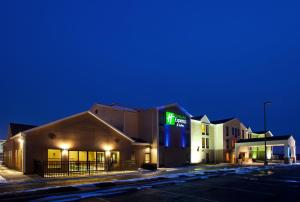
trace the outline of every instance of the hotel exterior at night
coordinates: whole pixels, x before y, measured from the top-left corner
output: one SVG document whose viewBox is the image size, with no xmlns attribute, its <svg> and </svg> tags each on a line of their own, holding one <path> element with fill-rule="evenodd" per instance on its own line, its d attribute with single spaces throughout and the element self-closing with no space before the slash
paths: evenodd
<svg viewBox="0 0 300 202">
<path fill-rule="evenodd" d="M 4 144 L 4 162 L 7 167 L 18 170 L 26 174 L 38 173 L 43 176 L 62 176 L 80 174 L 94 174 L 105 171 L 137 169 L 144 164 L 154 164 L 158 167 L 175 167 L 203 163 L 219 163 L 223 162 L 234 163 L 239 161 L 248 162 L 264 158 L 263 136 L 267 133 L 267 158 L 272 159 L 272 146 L 285 146 L 285 161 L 296 162 L 295 141 L 292 136 L 274 136 L 270 131 L 264 132 L 252 132 L 251 128 L 247 127 L 237 118 L 212 121 L 205 115 L 201 116 L 193 116 L 178 104 L 172 104 L 146 109 L 136 109 L 124 107 L 115 104 L 109 105 L 95 104 L 87 111 L 67 117 L 39 126 L 19 124 L 10 124 L 7 140 Z"/>
</svg>

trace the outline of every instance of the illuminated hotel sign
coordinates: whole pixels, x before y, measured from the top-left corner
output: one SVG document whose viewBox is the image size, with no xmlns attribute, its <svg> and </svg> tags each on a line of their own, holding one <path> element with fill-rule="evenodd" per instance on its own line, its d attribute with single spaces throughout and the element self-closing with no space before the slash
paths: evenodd
<svg viewBox="0 0 300 202">
<path fill-rule="evenodd" d="M 172 112 L 166 112 L 166 123 L 167 125 L 171 125 L 179 127 L 185 127 L 185 126 L 187 123 L 186 117 L 181 115 L 176 114 Z"/>
</svg>

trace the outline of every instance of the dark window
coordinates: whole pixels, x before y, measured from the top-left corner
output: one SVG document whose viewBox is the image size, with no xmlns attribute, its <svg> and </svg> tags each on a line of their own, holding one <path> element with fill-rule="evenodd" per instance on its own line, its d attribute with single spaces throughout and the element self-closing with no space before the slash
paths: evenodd
<svg viewBox="0 0 300 202">
<path fill-rule="evenodd" d="M 241 136 L 241 132 L 239 128 L 238 130 L 238 136 L 240 137 Z"/>
<path fill-rule="evenodd" d="M 209 135 L 209 125 L 206 125 L 206 135 Z"/>
<path fill-rule="evenodd" d="M 245 139 L 245 132 L 246 131 L 242 130 L 242 139 Z"/>
<path fill-rule="evenodd" d="M 205 148 L 205 138 L 202 138 L 202 148 Z"/>
<path fill-rule="evenodd" d="M 232 128 L 232 133 L 233 137 L 235 134 L 235 130 L 236 129 Z"/>
<path fill-rule="evenodd" d="M 95 113 L 96 114 L 98 114 L 98 110 L 96 108 Z"/>
<path fill-rule="evenodd" d="M 229 128 L 230 127 L 226 126 L 226 136 L 229 136 Z"/>
<path fill-rule="evenodd" d="M 226 139 L 226 148 L 229 149 L 229 139 Z"/>
<path fill-rule="evenodd" d="M 206 138 L 206 148 L 209 149 L 209 138 Z"/>
</svg>

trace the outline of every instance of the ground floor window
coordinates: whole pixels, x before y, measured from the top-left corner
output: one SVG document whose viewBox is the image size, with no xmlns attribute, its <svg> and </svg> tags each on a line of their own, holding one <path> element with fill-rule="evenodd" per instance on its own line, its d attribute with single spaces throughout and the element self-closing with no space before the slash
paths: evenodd
<svg viewBox="0 0 300 202">
<path fill-rule="evenodd" d="M 150 163 L 150 153 L 145 153 L 145 157 L 144 162 L 146 163 Z"/>
<path fill-rule="evenodd" d="M 62 158 L 61 150 L 59 149 L 48 149 L 48 168 L 61 168 L 61 156 Z"/>
<path fill-rule="evenodd" d="M 111 154 L 111 163 L 115 164 L 119 163 L 119 152 L 117 151 L 112 151 Z"/>
</svg>

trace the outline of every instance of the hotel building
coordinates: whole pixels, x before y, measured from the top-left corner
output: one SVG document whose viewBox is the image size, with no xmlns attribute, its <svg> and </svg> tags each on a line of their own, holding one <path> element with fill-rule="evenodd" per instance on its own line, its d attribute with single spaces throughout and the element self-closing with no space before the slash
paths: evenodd
<svg viewBox="0 0 300 202">
<path fill-rule="evenodd" d="M 57 120 L 40 126 L 36 126 L 20 124 L 10 124 L 7 140 L 4 144 L 4 162 L 7 167 L 21 171 L 26 174 L 38 173 L 44 176 L 61 176 L 79 174 L 92 174 L 105 171 L 136 169 L 145 163 L 155 164 L 159 167 L 176 167 L 190 164 L 230 162 L 235 163 L 239 157 L 246 161 L 255 156 L 254 148 L 261 144 L 262 138 L 254 146 L 246 140 L 259 139 L 261 133 L 254 133 L 236 118 L 212 121 L 205 115 L 201 116 L 193 116 L 178 104 L 172 104 L 146 109 L 137 109 L 120 106 L 115 104 L 109 105 L 95 104 L 87 111 Z M 293 141 L 283 143 L 294 151 L 295 145 Z M 295 153 L 292 152 L 285 157 L 295 160 Z M 256 157 L 262 158 L 259 152 L 262 148 L 256 149 Z"/>
</svg>

